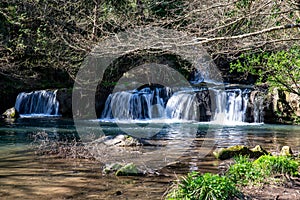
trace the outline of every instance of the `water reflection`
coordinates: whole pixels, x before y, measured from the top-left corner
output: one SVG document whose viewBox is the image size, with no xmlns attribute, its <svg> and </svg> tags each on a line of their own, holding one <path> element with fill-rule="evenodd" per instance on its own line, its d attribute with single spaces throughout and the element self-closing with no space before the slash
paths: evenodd
<svg viewBox="0 0 300 200">
<path fill-rule="evenodd" d="M 284 145 L 290 145 L 294 149 L 298 151 L 300 147 L 300 126 L 282 125 L 252 124 L 234 125 L 227 126 L 209 123 L 201 123 L 189 121 L 160 121 L 148 122 L 144 121 L 126 122 L 101 121 L 97 120 L 91 121 L 83 121 L 81 128 L 85 130 L 86 135 L 78 135 L 74 126 L 73 121 L 69 119 L 53 118 L 21 118 L 14 121 L 6 121 L 1 118 L 0 125 L 0 145 L 9 147 L 10 145 L 23 144 L 31 144 L 33 141 L 32 135 L 42 131 L 49 134 L 50 138 L 60 138 L 63 140 L 67 138 L 76 138 L 81 139 L 84 137 L 95 139 L 104 135 L 95 135 L 100 128 L 105 135 L 127 134 L 154 141 L 163 141 L 170 145 L 170 151 L 177 156 L 179 152 L 192 152 L 192 148 L 199 149 L 212 149 L 234 145 L 245 145 L 254 146 L 258 144 L 264 145 L 267 148 L 275 150 Z"/>
</svg>

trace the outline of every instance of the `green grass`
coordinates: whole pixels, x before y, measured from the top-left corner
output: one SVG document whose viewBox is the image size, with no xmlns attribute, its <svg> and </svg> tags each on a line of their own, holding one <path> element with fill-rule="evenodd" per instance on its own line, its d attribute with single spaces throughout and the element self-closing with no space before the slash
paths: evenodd
<svg viewBox="0 0 300 200">
<path fill-rule="evenodd" d="M 266 176 L 277 174 L 285 174 L 293 176 L 297 176 L 299 174 L 298 170 L 299 166 L 299 162 L 290 157 L 284 156 L 277 156 L 266 155 L 262 156 L 253 162 L 253 164 L 260 168 L 263 171 Z"/>
<path fill-rule="evenodd" d="M 226 174 L 227 177 L 235 183 L 242 185 L 256 184 L 261 182 L 263 179 L 263 171 L 252 162 L 250 161 L 248 157 L 242 156 L 241 156 L 233 158 L 235 159 L 235 164 L 230 166 Z"/>
<path fill-rule="evenodd" d="M 233 197 L 238 196 L 241 194 L 237 188 L 252 184 L 253 185 L 271 183 L 282 180 L 272 178 L 277 175 L 284 174 L 292 176 L 299 176 L 299 162 L 290 157 L 282 156 L 277 156 L 265 155 L 252 162 L 248 157 L 243 156 L 235 157 L 235 164 L 231 165 L 225 175 L 221 176 L 216 174 L 207 173 L 203 174 L 199 174 L 198 172 L 192 172 L 178 181 L 178 183 L 173 186 L 165 199 L 172 200 L 177 200 L 181 199 L 188 200 L 200 200 L 229 199 Z"/>
<path fill-rule="evenodd" d="M 202 175 L 196 172 L 193 172 L 182 178 L 179 183 L 172 188 L 166 199 L 171 200 L 177 200 L 181 199 L 190 200 L 210 200 L 217 199 L 224 200 L 234 196 L 238 194 L 238 190 L 236 188 L 234 183 L 228 178 L 224 176 L 220 176 L 216 174 L 206 173 Z"/>
<path fill-rule="evenodd" d="M 264 155 L 252 162 L 249 158 L 242 156 L 235 158 L 235 164 L 230 166 L 226 174 L 232 181 L 238 184 L 242 185 L 257 184 L 265 182 L 273 175 L 286 174 L 292 176 L 297 176 L 298 174 L 299 162 L 290 157 L 282 156 L 278 156 Z"/>
</svg>

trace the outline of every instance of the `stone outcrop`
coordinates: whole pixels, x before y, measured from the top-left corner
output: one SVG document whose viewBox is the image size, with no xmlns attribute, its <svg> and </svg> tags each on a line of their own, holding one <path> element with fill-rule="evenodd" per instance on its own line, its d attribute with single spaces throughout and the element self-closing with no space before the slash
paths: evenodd
<svg viewBox="0 0 300 200">
<path fill-rule="evenodd" d="M 250 95 L 247 112 L 247 121 L 252 122 L 277 123 L 287 124 L 298 123 L 300 122 L 300 97 L 296 94 L 292 93 L 276 88 L 270 90 L 266 84 L 262 84 L 264 85 L 256 86 Z"/>
<path fill-rule="evenodd" d="M 293 153 L 290 146 L 283 146 L 280 152 L 280 155 L 283 156 L 293 156 Z"/>
<path fill-rule="evenodd" d="M 56 95 L 56 97 L 59 103 L 59 113 L 64 117 L 72 117 L 72 89 L 62 88 L 64 89 L 58 89 Z"/>
<path fill-rule="evenodd" d="M 268 99 L 268 102 L 270 102 L 270 106 L 266 108 L 268 112 L 266 113 L 272 113 L 275 118 L 276 121 L 273 121 L 272 118 L 267 118 L 267 123 L 270 119 L 270 122 L 279 123 L 298 123 L 298 121 L 300 117 L 300 96 L 296 95 L 296 94 L 285 91 L 275 88 L 267 95 Z"/>
<path fill-rule="evenodd" d="M 2 117 L 7 118 L 11 118 L 11 119 L 20 117 L 20 116 L 17 110 L 13 107 L 11 108 L 6 110 L 2 115 Z"/>
<path fill-rule="evenodd" d="M 226 148 L 222 148 L 217 150 L 213 152 L 214 155 L 217 159 L 224 160 L 232 158 L 236 156 L 248 156 L 251 158 L 257 158 L 263 155 L 265 155 L 270 154 L 265 150 L 259 145 L 258 145 L 251 149 L 243 145 L 235 145 L 237 146 L 233 146 Z"/>
<path fill-rule="evenodd" d="M 139 169 L 136 165 L 132 163 L 124 164 L 117 163 L 113 163 L 111 164 L 106 164 L 103 170 L 103 173 L 108 174 L 113 173 L 117 176 L 139 176 L 144 175 L 144 172 Z"/>
</svg>

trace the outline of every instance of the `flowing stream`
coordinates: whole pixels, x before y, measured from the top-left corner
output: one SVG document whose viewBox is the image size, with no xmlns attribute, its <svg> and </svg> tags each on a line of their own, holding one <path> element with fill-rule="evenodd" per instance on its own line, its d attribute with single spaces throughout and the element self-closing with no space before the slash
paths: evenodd
<svg viewBox="0 0 300 200">
<path fill-rule="evenodd" d="M 82 120 L 79 127 L 75 127 L 73 120 L 59 117 L 59 105 L 56 99 L 56 91 L 41 91 L 19 94 L 15 107 L 21 114 L 21 118 L 14 120 L 0 120 L 0 196 L 9 199 L 28 199 L 32 198 L 53 199 L 63 199 L 67 198 L 76 199 L 117 199 L 119 194 L 122 199 L 160 199 L 169 186 L 169 182 L 175 179 L 177 175 L 186 173 L 193 170 L 204 172 L 218 172 L 218 161 L 212 157 L 211 152 L 217 148 L 239 145 L 255 146 L 259 144 L 269 151 L 278 151 L 283 145 L 290 145 L 294 151 L 300 151 L 300 127 L 287 125 L 270 125 L 262 123 L 262 100 L 257 97 L 254 112 L 258 115 L 254 116 L 255 123 L 247 122 L 247 108 L 251 89 L 229 87 L 224 89 L 214 88 L 198 88 L 173 90 L 169 88 L 155 88 L 145 87 L 138 90 L 118 92 L 111 94 L 108 98 L 100 119 Z M 112 154 L 102 151 L 93 152 L 94 160 L 83 160 L 75 158 L 58 159 L 36 154 L 42 143 L 50 140 L 61 142 L 79 140 L 85 137 L 94 137 L 100 129 L 102 136 L 114 136 L 120 134 L 125 134 L 142 138 L 155 145 L 136 148 L 133 152 L 119 151 Z M 133 162 L 145 170 L 154 170 L 155 174 L 161 174 L 144 177 L 116 177 L 112 175 L 102 175 L 102 169 L 104 162 Z M 39 140 L 39 135 L 47 135 L 46 140 Z M 77 132 L 78 128 L 82 130 L 80 134 Z M 49 146 L 49 151 L 53 150 Z"/>
</svg>

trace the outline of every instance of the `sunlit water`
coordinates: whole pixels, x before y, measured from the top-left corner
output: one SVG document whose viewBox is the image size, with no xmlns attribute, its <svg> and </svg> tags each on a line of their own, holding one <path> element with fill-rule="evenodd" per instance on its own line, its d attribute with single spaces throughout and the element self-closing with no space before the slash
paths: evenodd
<svg viewBox="0 0 300 200">
<path fill-rule="evenodd" d="M 168 187 L 168 182 L 174 179 L 174 174 L 181 174 L 191 170 L 210 171 L 218 171 L 217 162 L 211 155 L 213 150 L 217 148 L 240 144 L 252 147 L 259 144 L 269 151 L 279 151 L 282 146 L 287 145 L 291 146 L 294 151 L 300 151 L 300 126 L 237 123 L 222 121 L 199 123 L 200 122 L 163 119 L 149 121 L 139 120 L 126 121 L 104 120 L 93 120 L 81 121 L 80 126 L 75 128 L 73 121 L 68 119 L 54 118 L 21 118 L 14 121 L 0 121 L 0 197 L 8 197 L 9 199 L 36 198 L 50 199 L 54 196 L 58 198 L 70 198 L 79 199 L 84 198 L 97 199 L 116 199 L 115 192 L 121 190 L 128 199 L 158 199 Z M 95 154 L 96 160 L 92 161 L 82 161 L 66 159 L 56 159 L 35 155 L 33 149 L 35 142 L 34 135 L 41 132 L 48 133 L 49 137 L 64 140 L 75 138 L 84 140 L 88 140 L 96 136 L 126 134 L 143 139 L 158 146 L 145 146 L 130 154 L 122 152 L 112 155 L 109 159 L 103 158 L 101 153 Z M 122 178 L 102 176 L 100 162 L 114 162 L 134 162 L 147 169 L 151 168 L 159 173 L 170 174 L 169 178 L 156 177 Z M 75 129 L 82 129 L 78 134 Z M 52 195 L 46 196 L 50 190 Z M 81 193 L 77 190 L 85 190 Z"/>
</svg>

